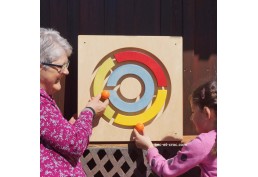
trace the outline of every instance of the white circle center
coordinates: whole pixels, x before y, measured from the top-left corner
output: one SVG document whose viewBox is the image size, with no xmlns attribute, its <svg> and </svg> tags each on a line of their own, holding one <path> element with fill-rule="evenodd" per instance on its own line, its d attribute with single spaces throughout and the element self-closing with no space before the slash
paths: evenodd
<svg viewBox="0 0 258 177">
<path fill-rule="evenodd" d="M 142 86 L 141 88 L 141 84 L 136 78 L 130 77 L 126 78 L 121 82 L 120 88 L 120 91 L 123 96 L 128 99 L 134 99 L 138 97 L 139 95 L 140 97 Z"/>
</svg>

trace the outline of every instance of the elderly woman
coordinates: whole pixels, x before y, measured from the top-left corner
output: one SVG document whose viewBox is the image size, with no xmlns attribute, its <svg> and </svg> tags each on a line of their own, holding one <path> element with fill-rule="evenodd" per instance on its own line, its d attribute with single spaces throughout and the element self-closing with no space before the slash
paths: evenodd
<svg viewBox="0 0 258 177">
<path fill-rule="evenodd" d="M 72 52 L 72 48 L 66 39 L 60 36 L 59 32 L 52 29 L 47 29 L 41 28 L 40 33 L 40 176 L 51 176 L 55 177 L 60 176 L 86 177 L 79 159 L 87 147 L 92 130 L 92 121 L 95 114 L 102 114 L 109 102 L 108 100 L 101 102 L 99 96 L 90 99 L 90 100 L 80 114 L 77 119 L 73 124 L 69 123 L 63 116 L 53 98 L 53 94 L 60 90 L 61 86 L 60 82 L 61 78 L 69 74 L 68 65 L 69 67 L 69 62 L 68 58 Z"/>
</svg>

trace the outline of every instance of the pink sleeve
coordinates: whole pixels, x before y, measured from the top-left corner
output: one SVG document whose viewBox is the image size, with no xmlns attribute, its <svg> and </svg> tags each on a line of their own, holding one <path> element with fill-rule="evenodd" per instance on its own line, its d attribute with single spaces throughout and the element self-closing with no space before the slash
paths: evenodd
<svg viewBox="0 0 258 177">
<path fill-rule="evenodd" d="M 72 125 L 63 117 L 58 107 L 50 102 L 41 100 L 40 109 L 40 136 L 42 143 L 54 149 L 61 154 L 66 157 L 70 159 L 78 160 L 81 156 L 85 150 L 88 144 L 89 137 L 92 132 L 92 122 L 93 114 L 90 109 L 85 109 L 79 116 L 77 121 Z"/>
<path fill-rule="evenodd" d="M 162 156 L 159 153 L 157 148 L 150 148 L 147 153 L 147 159 L 152 169 L 157 175 L 165 177 L 175 177 L 180 175 L 184 173 L 197 165 L 206 157 L 207 153 L 205 152 L 204 145 L 201 139 L 200 138 L 196 138 L 188 144 L 183 147 L 177 154 L 176 156 L 167 160 Z"/>
</svg>

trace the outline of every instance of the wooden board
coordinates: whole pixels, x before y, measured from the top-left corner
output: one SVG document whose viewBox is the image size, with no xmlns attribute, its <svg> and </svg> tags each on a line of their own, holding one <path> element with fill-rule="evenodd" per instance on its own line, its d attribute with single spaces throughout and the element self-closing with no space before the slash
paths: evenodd
<svg viewBox="0 0 258 177">
<path fill-rule="evenodd" d="M 93 133 L 90 140 L 98 142 L 131 141 L 133 127 L 136 123 L 140 122 L 144 123 L 146 132 L 153 141 L 177 141 L 182 139 L 183 133 L 183 107 L 182 60 L 182 37 L 160 36 L 113 36 L 91 35 L 80 35 L 78 41 L 78 113 L 84 108 L 89 98 L 100 94 L 103 89 L 109 90 L 111 94 L 110 99 L 110 104 L 99 121 L 94 123 Z"/>
</svg>

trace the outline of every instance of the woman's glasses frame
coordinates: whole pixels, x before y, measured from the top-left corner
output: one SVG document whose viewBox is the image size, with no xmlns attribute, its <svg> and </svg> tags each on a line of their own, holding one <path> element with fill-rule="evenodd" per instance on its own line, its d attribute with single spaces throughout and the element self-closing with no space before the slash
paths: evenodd
<svg viewBox="0 0 258 177">
<path fill-rule="evenodd" d="M 62 72 L 66 69 L 68 69 L 70 61 L 68 61 L 68 62 L 62 65 L 55 64 L 49 63 L 41 62 L 41 64 L 47 66 L 51 66 L 60 68 L 60 71 L 57 72 Z"/>
</svg>

